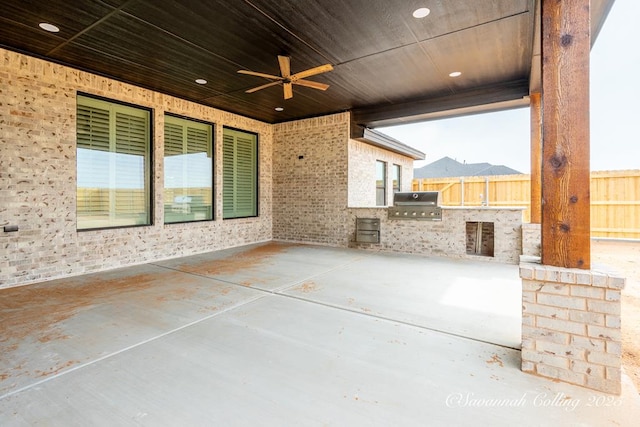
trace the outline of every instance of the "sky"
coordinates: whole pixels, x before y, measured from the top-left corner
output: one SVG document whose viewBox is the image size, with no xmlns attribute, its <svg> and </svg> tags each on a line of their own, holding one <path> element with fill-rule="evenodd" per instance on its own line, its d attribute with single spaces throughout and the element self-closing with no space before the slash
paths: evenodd
<svg viewBox="0 0 640 427">
<path fill-rule="evenodd" d="M 640 76 L 640 27 L 637 23 L 637 18 L 640 14 L 640 0 L 616 0 L 591 51 L 590 88 L 590 127 L 591 135 L 590 148 L 591 170 L 607 170 L 640 169 Z M 446 156 L 453 158 L 461 162 L 474 163 L 487 162 L 498 165 L 502 164 L 524 173 L 530 173 L 530 112 L 528 107 L 494 113 L 487 113 L 449 119 L 444 119 L 377 129 L 386 134 L 426 153 L 426 161 L 415 161 L 414 167 L 420 167 Z"/>
</svg>

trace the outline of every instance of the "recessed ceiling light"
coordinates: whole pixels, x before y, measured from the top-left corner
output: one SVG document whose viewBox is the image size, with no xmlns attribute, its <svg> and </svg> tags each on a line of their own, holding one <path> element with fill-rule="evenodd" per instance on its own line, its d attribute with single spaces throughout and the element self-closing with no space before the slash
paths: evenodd
<svg viewBox="0 0 640 427">
<path fill-rule="evenodd" d="M 44 22 L 39 24 L 39 27 L 44 30 L 49 32 L 53 32 L 56 33 L 60 31 L 59 27 L 49 23 Z"/>
<path fill-rule="evenodd" d="M 282 107 L 276 107 L 275 110 L 276 111 L 280 112 L 284 110 L 284 108 Z"/>
<path fill-rule="evenodd" d="M 451 77 L 459 77 L 462 73 L 458 71 L 454 71 L 456 72 L 452 72 L 448 75 Z"/>
<path fill-rule="evenodd" d="M 429 15 L 430 13 L 430 9 L 426 8 L 419 8 L 414 11 L 413 14 L 412 14 L 414 18 L 419 18 L 417 19 L 423 18 Z"/>
<path fill-rule="evenodd" d="M 203 85 L 207 84 L 207 80 L 199 78 L 194 81 L 198 84 Z"/>
</svg>

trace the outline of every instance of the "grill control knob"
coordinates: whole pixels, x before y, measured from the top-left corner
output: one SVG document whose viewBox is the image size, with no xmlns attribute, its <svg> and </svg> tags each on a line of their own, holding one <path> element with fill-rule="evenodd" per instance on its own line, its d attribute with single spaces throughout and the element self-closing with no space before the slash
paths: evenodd
<svg viewBox="0 0 640 427">
<path fill-rule="evenodd" d="M 406 216 L 408 215 L 408 212 L 405 211 L 403 214 Z"/>
<path fill-rule="evenodd" d="M 395 213 L 396 216 L 399 216 L 400 214 L 399 210 L 398 212 L 397 210 Z"/>
<path fill-rule="evenodd" d="M 424 216 L 425 216 L 425 212 L 422 212 L 421 215 Z"/>
<path fill-rule="evenodd" d="M 414 212 L 413 211 L 412 216 L 416 216 L 416 214 L 418 213 Z"/>
</svg>

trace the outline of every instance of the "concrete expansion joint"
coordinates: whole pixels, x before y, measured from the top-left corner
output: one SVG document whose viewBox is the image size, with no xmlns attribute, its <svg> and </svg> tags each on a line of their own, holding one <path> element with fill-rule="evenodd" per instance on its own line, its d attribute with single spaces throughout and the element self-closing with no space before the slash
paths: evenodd
<svg viewBox="0 0 640 427">
<path fill-rule="evenodd" d="M 372 313 L 368 313 L 361 310 L 328 303 L 322 302 L 299 296 L 284 293 L 279 291 L 274 293 L 275 295 L 288 298 L 343 311 L 369 317 L 376 319 L 381 320 L 395 324 L 400 324 L 411 327 L 416 329 L 429 331 L 472 341 L 512 350 L 521 351 L 520 348 L 510 346 L 471 337 L 455 333 L 421 325 Z"/>
<path fill-rule="evenodd" d="M 362 254 L 351 259 L 346 262 L 312 275 L 306 277 L 293 283 L 282 286 L 276 289 L 268 289 L 257 286 L 252 286 L 249 288 L 263 293 L 264 295 L 225 309 L 224 312 L 241 307 L 247 304 L 270 295 L 301 301 L 325 307 L 369 317 L 396 324 L 401 324 L 421 330 L 425 330 L 442 334 L 456 337 L 471 341 L 478 342 L 512 350 L 521 351 L 520 348 L 509 346 L 450 332 L 384 316 L 338 305 L 319 301 L 286 293 L 287 291 L 304 284 L 312 279 L 343 268 L 348 266 L 360 260 L 369 254 Z M 153 264 L 162 268 L 196 276 L 214 281 L 222 282 L 234 286 L 247 289 L 247 286 L 231 281 L 196 273 L 181 270 L 161 265 Z"/>
<path fill-rule="evenodd" d="M 238 304 L 232 305 L 214 313 L 168 331 L 146 339 L 116 351 L 97 358 L 88 362 L 76 365 L 46 378 L 35 382 L 26 386 L 17 389 L 0 396 L 0 400 L 7 398 L 41 385 L 55 379 L 108 359 L 137 348 L 193 326 L 226 313 L 230 311 L 265 297 L 263 296 L 257 296 L 246 300 Z"/>
</svg>

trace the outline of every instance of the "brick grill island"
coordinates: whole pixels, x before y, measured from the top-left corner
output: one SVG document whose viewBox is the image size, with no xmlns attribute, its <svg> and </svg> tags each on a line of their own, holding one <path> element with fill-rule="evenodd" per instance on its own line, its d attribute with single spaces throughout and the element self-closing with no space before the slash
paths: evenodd
<svg viewBox="0 0 640 427">
<path fill-rule="evenodd" d="M 350 246 L 365 249 L 419 254 L 492 261 L 514 264 L 519 264 L 522 251 L 522 212 L 524 208 L 518 207 L 445 207 L 442 210 L 440 221 L 404 220 L 389 219 L 388 208 L 382 207 L 350 208 L 351 239 Z M 356 218 L 376 218 L 380 220 L 380 243 L 361 243 L 356 241 Z"/>
</svg>

